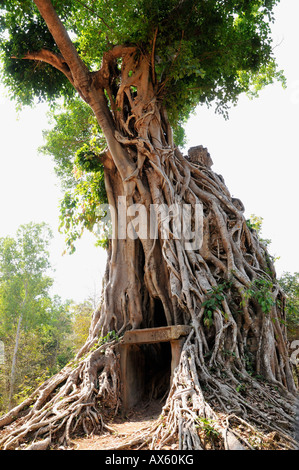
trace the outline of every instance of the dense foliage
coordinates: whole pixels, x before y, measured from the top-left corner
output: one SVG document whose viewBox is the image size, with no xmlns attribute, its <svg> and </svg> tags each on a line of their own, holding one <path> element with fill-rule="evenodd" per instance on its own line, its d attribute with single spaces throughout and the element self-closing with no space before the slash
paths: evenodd
<svg viewBox="0 0 299 470">
<path fill-rule="evenodd" d="M 279 278 L 279 282 L 286 296 L 286 324 L 288 332 L 288 337 L 290 340 L 295 339 L 298 334 L 299 322 L 299 273 L 284 272 Z M 262 237 L 262 230 L 263 218 L 252 214 L 247 221 L 247 225 L 252 229 L 256 230 L 259 240 L 266 246 L 271 245 L 271 240 Z M 263 296 L 263 301 L 265 302 L 267 298 L 267 294 L 271 292 L 270 286 L 267 286 L 264 281 L 264 286 L 259 286 L 258 295 Z M 274 263 L 278 258 L 268 254 Z M 271 303 L 271 297 L 268 298 L 268 303 Z M 264 306 L 267 307 L 267 301 Z"/>
<path fill-rule="evenodd" d="M 284 290 L 286 294 L 286 305 L 287 323 L 289 334 L 290 339 L 298 339 L 299 327 L 299 273 L 297 272 L 294 273 L 284 272 L 279 281 Z"/>
<path fill-rule="evenodd" d="M 52 156 L 54 160 L 56 172 L 60 180 L 64 196 L 60 204 L 61 214 L 61 229 L 66 233 L 66 244 L 69 252 L 73 252 L 75 248 L 74 242 L 80 237 L 84 229 L 93 231 L 95 224 L 99 223 L 101 218 L 97 210 L 100 204 L 105 204 L 107 199 L 104 181 L 103 166 L 100 159 L 101 153 L 105 147 L 105 142 L 95 118 L 90 108 L 78 98 L 51 113 L 51 129 L 44 132 L 45 144 L 39 149 L 44 154 Z"/>
<path fill-rule="evenodd" d="M 72 37 L 80 55 L 91 70 L 97 70 L 100 66 L 103 53 L 116 44 L 137 45 L 141 52 L 154 50 L 155 74 L 158 95 L 165 101 L 173 124 L 184 121 L 198 103 L 215 103 L 218 109 L 225 113 L 229 103 L 235 103 L 239 94 L 250 89 L 257 79 L 264 84 L 279 75 L 276 69 L 271 47 L 270 24 L 273 19 L 273 9 L 278 0 L 229 1 L 201 0 L 168 1 L 160 0 L 135 0 L 129 3 L 118 0 L 82 2 L 78 0 L 69 0 L 65 2 L 54 1 L 53 5 Z M 42 47 L 57 53 L 57 47 L 44 22 L 37 13 L 37 9 L 32 1 L 9 0 L 3 3 L 1 25 L 3 31 L 1 46 L 4 65 L 4 79 L 16 98 L 28 104 L 36 94 L 39 98 L 54 99 L 59 95 L 69 96 L 70 92 L 67 80 L 46 64 L 37 64 L 33 61 L 16 60 L 11 57 L 23 58 L 30 51 L 39 51 Z"/>
<path fill-rule="evenodd" d="M 36 224 L 30 223 L 19 228 L 15 238 L 7 237 L 0 239 L 0 339 L 4 347 L 4 363 L 0 365 L 0 411 L 4 410 L 7 406 L 22 400 L 39 384 L 62 368 L 82 345 L 87 334 L 86 318 L 90 318 L 92 309 L 89 303 L 77 307 L 70 302 L 66 302 L 51 293 L 53 278 L 49 276 L 50 265 L 49 260 L 48 246 L 51 238 L 51 232 L 46 224 Z"/>
<path fill-rule="evenodd" d="M 166 107 L 177 144 L 182 144 L 184 137 L 183 125 L 198 104 L 206 104 L 227 117 L 229 106 L 236 103 L 240 93 L 256 94 L 260 88 L 277 79 L 283 82 L 283 76 L 277 69 L 273 53 L 270 27 L 273 20 L 273 9 L 279 0 L 255 0 L 251 1 L 229 0 L 170 0 L 135 0 L 129 3 L 118 0 L 103 0 L 91 1 L 69 0 L 65 2 L 53 1 L 53 5 L 71 37 L 80 57 L 91 71 L 96 72 L 101 66 L 103 54 L 116 45 L 136 46 L 139 54 L 147 54 L 151 59 L 152 79 L 157 97 Z M 105 144 L 101 131 L 89 107 L 74 97 L 74 90 L 65 76 L 46 62 L 34 60 L 34 53 L 45 50 L 60 54 L 57 46 L 33 1 L 9 0 L 1 4 L 0 37 L 0 49 L 3 66 L 2 79 L 15 101 L 24 104 L 31 104 L 37 99 L 57 104 L 52 130 L 45 133 L 46 141 L 45 152 L 54 156 L 57 172 L 61 179 L 65 193 L 61 206 L 61 227 L 66 233 L 67 246 L 70 252 L 75 251 L 74 243 L 85 227 L 92 231 L 102 216 L 96 212 L 96 207 L 106 202 L 103 171 L 100 162 L 100 156 Z M 61 109 L 57 103 L 59 96 L 66 101 Z M 120 78 L 115 75 L 114 86 L 118 87 Z M 100 240 L 105 244 L 105 229 Z"/>
</svg>

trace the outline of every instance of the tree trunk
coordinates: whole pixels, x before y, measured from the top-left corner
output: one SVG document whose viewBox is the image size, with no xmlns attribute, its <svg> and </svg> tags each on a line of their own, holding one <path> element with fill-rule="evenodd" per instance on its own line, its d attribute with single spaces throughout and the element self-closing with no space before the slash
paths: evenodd
<svg viewBox="0 0 299 470">
<path fill-rule="evenodd" d="M 16 336 L 14 349 L 12 362 L 10 378 L 9 397 L 9 404 L 8 406 L 10 410 L 12 407 L 12 400 L 14 392 L 15 376 L 15 372 L 17 355 L 18 351 L 19 343 L 20 331 L 22 320 L 22 314 L 21 314 L 18 321 L 17 331 Z"/>
<path fill-rule="evenodd" d="M 126 330 L 180 324 L 192 326 L 192 331 L 185 343 L 164 409 L 162 419 L 150 433 L 152 445 L 157 448 L 175 437 L 183 449 L 204 448 L 202 419 L 211 420 L 215 423 L 219 448 L 228 448 L 230 420 L 252 429 L 254 423 L 279 432 L 291 447 L 295 388 L 288 356 L 283 294 L 276 280 L 274 268 L 266 249 L 259 241 L 256 232 L 247 225 L 241 201 L 232 198 L 222 178 L 211 170 L 211 160 L 206 150 L 201 147 L 191 150 L 186 158 L 173 144 L 171 130 L 151 66 L 151 58 L 131 48 L 123 48 L 106 54 L 100 74 L 94 74 L 86 99 L 94 111 L 107 141 L 108 148 L 103 162 L 108 200 L 116 215 L 113 224 L 114 237 L 110 244 L 102 302 L 94 313 L 88 340 L 73 363 L 40 387 L 26 402 L 0 419 L 0 426 L 8 425 L 25 407 L 32 406 L 27 414 L 0 443 L 4 449 L 16 447 L 20 441 L 34 435 L 55 437 L 56 441 L 69 443 L 73 432 L 81 428 L 87 433 L 107 427 L 103 420 L 105 408 L 117 411 L 121 403 L 121 388 L 117 340 L 108 334 L 113 329 L 119 339 Z M 168 216 L 169 234 L 165 228 L 165 208 L 182 209 L 178 214 Z M 143 214 L 146 230 L 137 229 L 136 208 Z M 276 413 L 267 412 L 255 401 L 258 393 L 260 403 L 270 402 Z M 203 222 L 201 243 L 193 245 L 195 231 L 199 231 Z M 126 228 L 122 222 L 126 212 L 128 221 Z M 262 376 L 267 386 L 255 377 Z M 191 218 L 187 227 L 188 214 Z"/>
<path fill-rule="evenodd" d="M 23 320 L 23 310 L 26 302 L 27 296 L 27 285 L 25 288 L 25 293 L 23 301 L 20 310 L 20 315 L 18 321 L 15 343 L 12 361 L 11 372 L 10 377 L 9 398 L 8 403 L 9 411 L 12 407 L 12 403 L 14 391 L 15 379 L 16 365 L 17 357 L 19 346 L 19 342 L 21 329 L 21 325 Z"/>
</svg>

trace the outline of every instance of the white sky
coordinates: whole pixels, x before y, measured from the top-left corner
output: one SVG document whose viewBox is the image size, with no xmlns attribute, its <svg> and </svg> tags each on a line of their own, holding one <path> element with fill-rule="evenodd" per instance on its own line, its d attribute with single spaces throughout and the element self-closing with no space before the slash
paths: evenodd
<svg viewBox="0 0 299 470">
<path fill-rule="evenodd" d="M 279 276 L 284 271 L 299 272 L 299 256 L 296 245 L 298 241 L 299 225 L 297 205 L 298 199 L 299 152 L 298 147 L 299 99 L 299 31 L 298 26 L 299 0 L 281 0 L 281 4 L 276 9 L 276 22 L 273 28 L 275 43 L 279 44 L 275 51 L 279 65 L 284 71 L 289 85 L 286 91 L 279 85 L 270 86 L 261 92 L 260 98 L 251 101 L 246 97 L 242 97 L 237 106 L 230 111 L 230 118 L 227 122 L 220 116 L 215 115 L 212 109 L 200 108 L 187 125 L 188 146 L 203 145 L 208 148 L 214 162 L 213 169 L 223 176 L 232 195 L 241 199 L 245 206 L 247 218 L 252 214 L 264 217 L 262 237 L 271 239 L 270 253 L 281 258 L 275 263 Z M 47 128 L 46 105 L 40 105 L 33 110 L 27 109 L 21 112 L 18 119 L 14 104 L 5 97 L 5 91 L 0 86 L 0 199 L 1 203 L 0 222 L 0 237 L 14 234 L 20 224 L 46 221 L 51 227 L 55 236 L 51 248 L 52 263 L 55 268 L 55 292 L 64 299 L 71 298 L 78 302 L 101 290 L 101 280 L 105 266 L 105 256 L 103 250 L 93 247 L 94 237 L 88 234 L 77 245 L 77 252 L 73 255 L 61 256 L 64 246 L 64 237 L 57 232 L 58 224 L 60 191 L 50 158 L 37 154 L 37 147 L 42 144 L 42 130 Z"/>
</svg>

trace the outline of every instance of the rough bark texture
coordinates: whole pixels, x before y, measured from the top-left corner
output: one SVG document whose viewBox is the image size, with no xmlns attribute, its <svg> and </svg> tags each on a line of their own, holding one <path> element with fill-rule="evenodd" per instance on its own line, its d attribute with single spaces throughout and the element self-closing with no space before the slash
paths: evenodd
<svg viewBox="0 0 299 470">
<path fill-rule="evenodd" d="M 193 208 L 191 228 L 198 226 L 195 209 L 197 204 L 203 208 L 203 242 L 200 249 L 186 249 L 186 239 L 175 237 L 174 219 L 170 221 L 171 236 L 163 239 L 163 223 L 156 213 L 158 239 L 151 238 L 149 232 L 143 237 L 111 240 L 102 301 L 93 316 L 89 338 L 74 362 L 43 384 L 31 397 L 0 419 L 0 426 L 5 427 L 0 442 L 2 449 L 16 448 L 23 442 L 50 437 L 53 444 L 70 445 L 72 434 L 82 429 L 86 434 L 108 428 L 104 418 L 107 413 L 117 412 L 121 404 L 121 389 L 117 340 L 107 334 L 114 329 L 119 339 L 126 329 L 146 328 L 166 325 L 185 324 L 193 327 L 185 345 L 160 421 L 137 441 L 129 444 L 159 448 L 176 438 L 181 449 L 224 448 L 256 448 L 263 447 L 257 437 L 254 445 L 243 436 L 240 426 L 258 436 L 258 429 L 278 432 L 284 449 L 293 446 L 294 407 L 296 390 L 288 357 L 283 294 L 276 280 L 274 268 L 266 249 L 259 241 L 256 232 L 247 226 L 241 201 L 231 197 L 222 177 L 211 170 L 212 161 L 207 151 L 201 147 L 192 149 L 186 157 L 173 145 L 171 129 L 156 86 L 150 57 L 132 48 L 118 47 L 106 54 L 100 71 L 89 75 L 89 82 L 80 83 L 81 68 L 77 74 L 76 88 L 92 108 L 106 137 L 108 148 L 103 162 L 108 200 L 118 215 L 118 197 L 124 197 L 127 205 L 141 204 L 146 207 L 149 222 L 151 204 L 162 205 L 189 204 Z M 270 287 L 267 312 L 258 296 L 245 294 L 250 289 L 257 289 L 264 283 Z M 114 228 L 116 236 L 123 229 L 116 224 Z"/>
</svg>

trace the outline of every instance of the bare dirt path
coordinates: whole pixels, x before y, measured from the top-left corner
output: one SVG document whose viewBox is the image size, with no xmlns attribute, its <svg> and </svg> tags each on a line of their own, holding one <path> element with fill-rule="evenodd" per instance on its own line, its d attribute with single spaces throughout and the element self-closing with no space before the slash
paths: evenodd
<svg viewBox="0 0 299 470">
<path fill-rule="evenodd" d="M 73 441 L 74 446 L 73 450 L 113 450 L 136 437 L 144 430 L 153 424 L 160 416 L 162 409 L 162 403 L 158 401 L 152 401 L 146 404 L 141 403 L 124 417 L 117 417 L 108 424 L 112 432 L 106 432 L 100 436 L 96 435 L 78 438 Z"/>
</svg>

